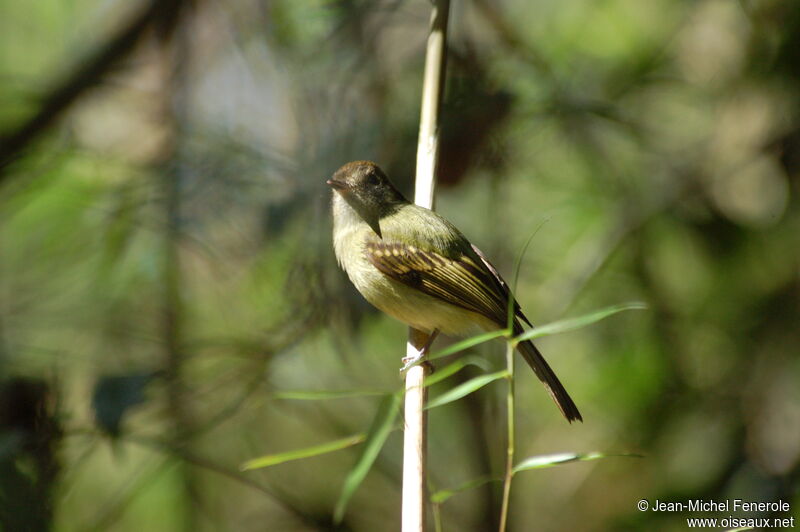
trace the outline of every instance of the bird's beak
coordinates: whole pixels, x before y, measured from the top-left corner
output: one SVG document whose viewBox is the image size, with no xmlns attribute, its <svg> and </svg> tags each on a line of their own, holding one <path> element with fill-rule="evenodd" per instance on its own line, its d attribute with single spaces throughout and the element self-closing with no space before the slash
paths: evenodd
<svg viewBox="0 0 800 532">
<path fill-rule="evenodd" d="M 329 186 L 336 190 L 343 190 L 347 188 L 347 184 L 341 181 L 339 181 L 334 179 L 330 179 L 326 181 L 326 182 Z"/>
</svg>

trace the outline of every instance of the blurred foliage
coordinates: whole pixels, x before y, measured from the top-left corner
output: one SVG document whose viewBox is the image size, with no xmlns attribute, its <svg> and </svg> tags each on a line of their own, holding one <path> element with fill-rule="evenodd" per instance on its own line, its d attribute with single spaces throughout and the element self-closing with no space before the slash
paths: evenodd
<svg viewBox="0 0 800 532">
<path fill-rule="evenodd" d="M 332 530 L 333 509 L 362 450 L 357 447 L 242 473 L 238 465 L 256 457 L 312 447 L 367 432 L 383 396 L 397 391 L 406 329 L 367 306 L 335 265 L 331 248 L 326 177 L 349 159 L 374 159 L 409 193 L 412 186 L 428 2 L 406 0 L 155 2 L 134 28 L 141 6 L 92 0 L 20 2 L 2 0 L 0 10 L 0 286 L 0 525 L 5 530 Z M 800 187 L 800 3 L 789 0 L 521 1 L 453 1 L 438 210 L 459 226 L 509 278 L 514 257 L 537 228 L 519 278 L 518 296 L 530 319 L 543 324 L 623 301 L 647 301 L 650 311 L 623 314 L 589 328 L 541 340 L 541 348 L 582 410 L 586 423 L 567 426 L 531 374 L 519 375 L 518 457 L 563 453 L 638 453 L 643 459 L 603 459 L 526 472 L 515 478 L 510 517 L 512 530 L 684 530 L 686 514 L 638 512 L 638 499 L 783 500 L 800 509 Z M 430 412 L 430 491 L 447 490 L 501 473 L 505 448 L 503 380 Z M 351 501 L 340 530 L 398 530 L 402 434 L 394 430 Z M 492 530 L 498 517 L 499 484 L 491 483 L 451 496 L 440 508 L 444 530 Z M 480 349 L 488 366 L 467 365 L 432 387 L 432 398 L 504 365 L 499 342 Z M 285 394 L 369 390 L 308 402 Z"/>
<path fill-rule="evenodd" d="M 95 385 L 92 398 L 92 406 L 94 411 L 96 424 L 110 435 L 115 437 L 120 435 L 122 419 L 129 410 L 146 401 L 145 388 L 154 379 L 155 373 L 143 374 L 120 375 L 110 376 L 101 376 Z"/>
</svg>

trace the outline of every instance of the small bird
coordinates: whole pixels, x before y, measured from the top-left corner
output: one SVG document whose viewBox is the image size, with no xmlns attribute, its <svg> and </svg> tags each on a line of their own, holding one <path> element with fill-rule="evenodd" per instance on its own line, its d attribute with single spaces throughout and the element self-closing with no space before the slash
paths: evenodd
<svg viewBox="0 0 800 532">
<path fill-rule="evenodd" d="M 439 214 L 410 202 L 399 192 L 375 163 L 367 161 L 355 161 L 342 166 L 326 183 L 333 188 L 333 242 L 337 260 L 359 292 L 373 305 L 387 314 L 412 327 L 430 335 L 422 356 L 438 333 L 457 336 L 502 329 L 507 324 L 510 290 L 491 262 L 458 229 Z M 582 419 L 580 412 L 551 368 L 530 340 L 517 343 L 520 353 L 536 374 L 569 422 Z M 514 335 L 523 332 L 522 323 L 532 326 L 514 300 Z"/>
</svg>

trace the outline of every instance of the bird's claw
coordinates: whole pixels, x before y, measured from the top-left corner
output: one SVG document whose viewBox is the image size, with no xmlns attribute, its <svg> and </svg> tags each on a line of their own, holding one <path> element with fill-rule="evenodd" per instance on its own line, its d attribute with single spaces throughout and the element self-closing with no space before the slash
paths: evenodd
<svg viewBox="0 0 800 532">
<path fill-rule="evenodd" d="M 400 374 L 403 374 L 413 367 L 423 363 L 428 365 L 428 370 L 432 372 L 432 366 L 425 359 L 433 342 L 439 334 L 439 329 L 434 329 L 430 334 L 421 349 L 413 356 L 408 356 L 401 359 L 404 365 L 400 370 Z"/>
<path fill-rule="evenodd" d="M 415 356 L 409 357 L 405 357 L 401 360 L 404 365 L 400 370 L 400 373 L 403 374 L 409 370 L 413 367 L 423 362 L 427 352 L 421 352 Z"/>
</svg>

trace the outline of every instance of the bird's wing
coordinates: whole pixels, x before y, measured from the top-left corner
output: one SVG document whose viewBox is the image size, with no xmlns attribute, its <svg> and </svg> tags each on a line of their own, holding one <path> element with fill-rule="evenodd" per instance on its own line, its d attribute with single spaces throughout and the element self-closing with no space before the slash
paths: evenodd
<svg viewBox="0 0 800 532">
<path fill-rule="evenodd" d="M 472 250 L 478 257 L 483 264 L 489 271 L 494 279 L 498 289 L 501 291 L 506 301 L 511 297 L 511 293 L 506 283 L 497 270 L 480 249 L 473 244 L 470 244 Z M 514 310 L 515 316 L 522 320 L 528 325 L 532 327 L 533 325 L 522 312 L 518 303 L 515 298 L 514 303 Z"/>
<path fill-rule="evenodd" d="M 499 281 L 478 255 L 471 256 L 466 253 L 449 253 L 450 256 L 429 249 L 425 249 L 395 240 L 381 239 L 371 239 L 366 242 L 365 253 L 369 261 L 382 273 L 395 280 L 449 303 L 480 314 L 492 320 L 500 326 L 506 322 L 508 300 Z"/>
<path fill-rule="evenodd" d="M 395 231 L 391 223 L 386 224 L 387 229 L 380 238 L 377 234 L 365 240 L 364 253 L 369 261 L 382 273 L 395 280 L 439 299 L 485 316 L 501 327 L 507 323 L 508 303 L 510 292 L 507 285 L 494 267 L 476 247 L 471 245 L 453 226 L 437 215 L 418 211 L 422 223 L 437 224 L 440 231 L 414 233 L 412 241 L 418 245 L 408 244 L 402 237 L 403 232 Z M 517 345 L 520 351 L 537 376 L 542 381 L 568 421 L 582 420 L 580 413 L 561 383 L 536 347 L 528 340 Z M 530 324 L 515 302 L 515 317 Z M 513 326 L 515 335 L 522 332 L 521 324 L 515 318 Z M 442 239 L 434 242 L 429 239 L 428 234 L 447 235 Z"/>
</svg>

